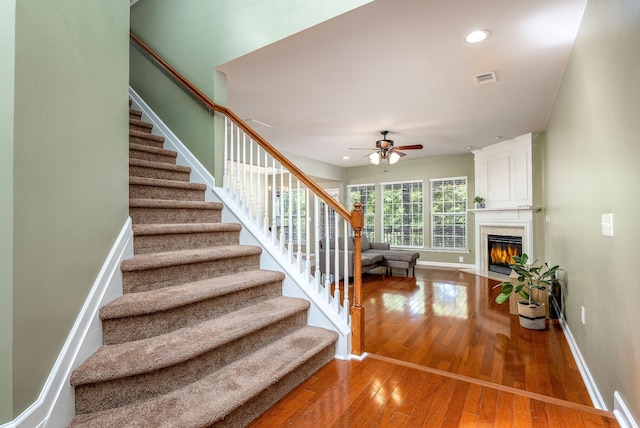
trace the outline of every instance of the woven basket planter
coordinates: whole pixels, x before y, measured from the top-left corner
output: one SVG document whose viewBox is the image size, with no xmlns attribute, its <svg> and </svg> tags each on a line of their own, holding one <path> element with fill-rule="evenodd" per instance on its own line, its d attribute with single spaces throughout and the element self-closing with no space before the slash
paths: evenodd
<svg viewBox="0 0 640 428">
<path fill-rule="evenodd" d="M 546 308 L 544 303 L 539 303 L 533 302 L 530 304 L 526 301 L 520 301 L 518 304 L 518 310 L 520 325 L 528 329 L 538 330 L 542 330 L 546 329 Z"/>
</svg>

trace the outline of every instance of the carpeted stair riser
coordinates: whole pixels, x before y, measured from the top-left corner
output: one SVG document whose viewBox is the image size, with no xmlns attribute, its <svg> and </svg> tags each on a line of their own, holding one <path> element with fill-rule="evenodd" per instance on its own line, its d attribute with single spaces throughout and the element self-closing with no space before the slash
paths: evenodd
<svg viewBox="0 0 640 428">
<path fill-rule="evenodd" d="M 123 269 L 123 292 L 128 293 L 146 291 L 188 282 L 193 282 L 208 278 L 213 278 L 240 272 L 259 269 L 260 253 L 254 254 L 240 255 L 230 258 L 213 258 L 201 261 L 158 267 L 152 267 L 148 269 L 127 271 Z"/>
<path fill-rule="evenodd" d="M 179 201 L 152 199 L 140 199 L 130 198 L 129 203 L 130 211 L 130 215 L 134 223 L 157 224 L 200 223 L 213 223 L 220 222 L 223 205 L 218 202 L 190 201 Z"/>
<path fill-rule="evenodd" d="M 335 344 L 331 344 L 305 362 L 304 364 L 280 379 L 269 387 L 220 420 L 215 421 L 214 423 L 207 426 L 224 427 L 244 427 L 267 410 L 276 403 L 309 378 L 321 368 L 330 362 L 335 358 Z"/>
<path fill-rule="evenodd" d="M 238 245 L 241 225 L 234 223 L 208 223 L 206 224 L 183 224 L 171 225 L 135 224 L 133 228 L 134 238 L 134 253 L 138 254 L 200 248 L 217 246 Z"/>
<path fill-rule="evenodd" d="M 188 182 L 190 178 L 191 168 L 179 165 L 149 161 L 138 159 L 130 159 L 129 168 L 129 177 L 140 177 L 171 180 Z"/>
<path fill-rule="evenodd" d="M 306 325 L 307 319 L 306 308 L 299 312 L 271 323 L 257 330 L 249 332 L 226 343 L 222 344 L 199 355 L 168 367 L 157 369 L 147 373 L 102 382 L 76 386 L 76 413 L 89 413 L 126 405 L 139 400 L 144 400 L 179 389 L 217 370 L 234 361 L 254 352 L 264 346 L 293 332 Z"/>
<path fill-rule="evenodd" d="M 132 131 L 136 131 L 151 134 L 153 125 L 151 123 L 145 122 L 139 119 L 131 118 L 130 116 L 129 123 L 129 130 Z"/>
<path fill-rule="evenodd" d="M 161 396 L 119 408 L 93 413 L 77 415 L 69 426 L 74 427 L 103 427 L 132 426 L 136 420 L 135 426 L 156 427 L 202 427 L 225 422 L 227 414 L 232 423 L 241 421 L 241 412 L 246 412 L 249 419 L 235 426 L 245 426 L 247 422 L 255 418 L 251 406 L 276 400 L 282 397 L 270 397 L 281 389 L 290 390 L 315 371 L 333 358 L 337 333 L 314 327 L 303 327 L 289 335 L 258 350 L 182 388 Z M 280 391 L 280 395 L 285 395 L 287 391 Z"/>
<path fill-rule="evenodd" d="M 149 313 L 136 313 L 129 316 L 122 315 L 116 318 L 104 318 L 103 314 L 108 311 L 101 309 L 101 314 L 103 330 L 103 343 L 108 345 L 143 339 L 160 335 L 241 309 L 278 296 L 282 294 L 282 277 L 278 280 L 266 281 L 243 288 L 236 289 L 222 295 L 213 293 L 209 296 L 200 297 L 197 301 L 155 310 Z M 206 283 L 222 282 L 228 277 L 212 279 L 181 285 L 169 288 L 180 288 L 185 293 L 196 295 L 201 291 L 196 289 Z M 150 290 L 147 294 L 156 292 L 160 296 L 168 294 L 169 290 Z M 195 290 L 189 292 L 189 287 Z"/>
<path fill-rule="evenodd" d="M 159 148 L 163 148 L 164 144 L 164 137 L 151 134 L 150 133 L 133 130 L 129 130 L 129 140 L 130 144 L 136 144 L 149 147 Z"/>
<path fill-rule="evenodd" d="M 144 178 L 130 178 L 129 191 L 129 197 L 137 199 L 153 199 L 176 200 L 205 201 L 204 193 L 206 189 L 206 185 L 197 183 L 181 182 L 173 182 L 165 180 L 159 180 Z"/>
<path fill-rule="evenodd" d="M 171 151 L 159 148 L 132 143 L 130 143 L 130 151 L 129 149 L 130 158 L 172 164 L 176 164 L 177 153 L 175 151 Z"/>
<path fill-rule="evenodd" d="M 130 119 L 134 119 L 141 120 L 142 115 L 142 111 L 136 109 L 130 108 L 129 109 L 129 115 Z"/>
</svg>

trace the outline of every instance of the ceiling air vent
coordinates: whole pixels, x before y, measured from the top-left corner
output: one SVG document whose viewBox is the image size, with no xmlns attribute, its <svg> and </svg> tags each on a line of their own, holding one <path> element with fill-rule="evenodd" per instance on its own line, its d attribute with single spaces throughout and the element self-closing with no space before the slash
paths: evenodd
<svg viewBox="0 0 640 428">
<path fill-rule="evenodd" d="M 488 83 L 492 83 L 497 81 L 495 73 L 495 71 L 489 71 L 491 72 L 482 73 L 474 76 L 474 81 L 476 85 L 480 85 Z"/>
</svg>

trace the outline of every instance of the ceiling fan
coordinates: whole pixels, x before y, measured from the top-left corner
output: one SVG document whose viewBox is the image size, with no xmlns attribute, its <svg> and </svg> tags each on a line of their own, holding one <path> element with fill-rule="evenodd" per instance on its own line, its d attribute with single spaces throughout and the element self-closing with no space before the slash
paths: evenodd
<svg viewBox="0 0 640 428">
<path fill-rule="evenodd" d="M 387 134 L 390 132 L 385 130 L 380 132 L 383 137 L 381 140 L 376 141 L 376 147 L 373 152 L 369 156 L 371 163 L 377 165 L 386 160 L 390 164 L 394 164 L 402 157 L 407 155 L 399 150 L 411 150 L 422 149 L 424 145 L 419 144 L 400 146 L 394 146 L 393 140 L 387 139 Z M 351 148 L 354 150 L 370 150 L 372 149 L 367 149 Z"/>
</svg>

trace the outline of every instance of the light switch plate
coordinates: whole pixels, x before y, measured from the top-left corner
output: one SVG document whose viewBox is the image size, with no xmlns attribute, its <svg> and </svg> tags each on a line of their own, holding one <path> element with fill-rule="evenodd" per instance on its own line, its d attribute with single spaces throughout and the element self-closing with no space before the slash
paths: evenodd
<svg viewBox="0 0 640 428">
<path fill-rule="evenodd" d="M 608 213 L 606 214 L 602 214 L 602 219 L 601 223 L 602 231 L 602 236 L 614 236 L 614 217 L 613 213 Z"/>
</svg>

